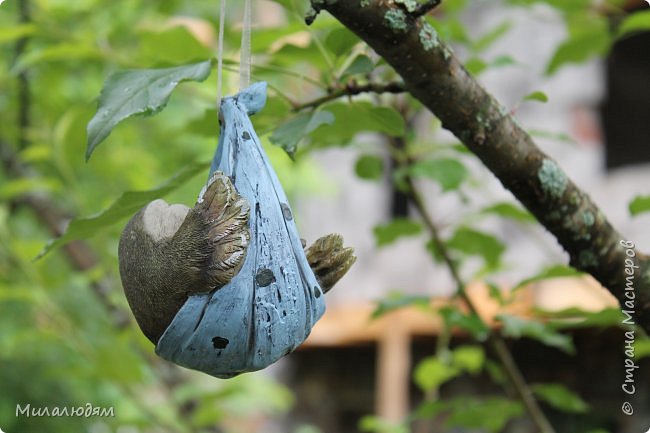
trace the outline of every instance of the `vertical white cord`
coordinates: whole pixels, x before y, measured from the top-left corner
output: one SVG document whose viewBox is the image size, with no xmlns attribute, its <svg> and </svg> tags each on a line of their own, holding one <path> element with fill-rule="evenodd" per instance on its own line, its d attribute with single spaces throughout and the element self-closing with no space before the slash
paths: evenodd
<svg viewBox="0 0 650 433">
<path fill-rule="evenodd" d="M 226 0 L 220 0 L 220 13 L 219 24 L 218 47 L 218 52 L 217 56 L 218 60 L 217 71 L 218 75 L 217 82 L 218 91 L 217 102 L 217 111 L 219 111 L 221 103 L 223 87 L 223 53 L 224 31 L 225 26 L 226 4 Z"/>
<path fill-rule="evenodd" d="M 240 63 L 240 91 L 250 85 L 251 67 L 251 20 L 252 22 L 251 0 L 245 0 L 241 46 Z"/>
</svg>

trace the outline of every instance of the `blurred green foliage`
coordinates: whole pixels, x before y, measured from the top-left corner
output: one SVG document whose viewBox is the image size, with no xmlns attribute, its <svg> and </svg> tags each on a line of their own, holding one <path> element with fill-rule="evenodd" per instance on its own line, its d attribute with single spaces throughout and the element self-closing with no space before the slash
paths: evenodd
<svg viewBox="0 0 650 433">
<path fill-rule="evenodd" d="M 200 374 L 176 368 L 157 358 L 129 315 L 117 273 L 117 240 L 126 217 L 155 197 L 165 196 L 170 201 L 191 205 L 202 185 L 217 141 L 218 125 L 215 113 L 216 73 L 203 85 L 185 84 L 175 92 L 167 109 L 152 119 L 131 119 L 116 129 L 88 163 L 82 158 L 86 144 L 86 126 L 95 113 L 102 84 L 110 74 L 127 69 L 163 67 L 209 59 L 215 54 L 213 42 L 206 46 L 198 40 L 215 32 L 217 8 L 185 1 L 145 2 L 114 2 L 95 0 L 72 2 L 30 0 L 31 23 L 19 23 L 18 1 L 5 2 L 0 9 L 0 141 L 4 155 L 28 166 L 27 176 L 17 176 L 4 166 L 0 171 L 0 426 L 6 432 L 114 431 L 128 426 L 134 431 L 211 431 L 218 424 L 227 432 L 241 432 L 288 411 L 294 397 L 282 386 L 262 374 L 247 375 L 228 381 L 208 380 Z M 90 242 L 92 268 L 80 272 L 69 260 L 68 250 L 59 249 L 34 262 L 39 251 L 54 235 L 21 199 L 29 194 L 44 196 L 62 214 L 84 216 L 73 222 L 64 241 L 83 238 Z M 267 148 L 290 196 L 321 191 L 319 171 L 307 156 L 294 163 L 281 150 Z M 15 416 L 18 406 L 72 411 L 89 403 L 96 408 L 114 408 L 115 417 L 57 417 Z M 240 36 L 232 25 L 226 31 L 227 56 L 236 57 Z M 30 101 L 21 101 L 17 81 L 24 72 L 30 85 Z M 275 100 L 267 108 L 286 118 L 287 103 Z M 281 72 L 267 72 L 265 78 L 280 84 L 291 80 Z M 15 42 L 26 35 L 30 38 L 25 51 L 16 59 Z M 21 125 L 17 118 L 22 105 L 28 104 L 30 125 Z M 266 53 L 275 37 L 255 49 Z M 19 147 L 21 137 L 25 136 L 29 146 Z M 237 77 L 226 75 L 229 88 Z"/>
<path fill-rule="evenodd" d="M 261 374 L 249 374 L 224 382 L 174 367 L 154 356 L 152 347 L 129 318 L 117 275 L 117 243 L 123 221 L 155 196 L 191 206 L 203 183 L 206 164 L 211 158 L 217 141 L 215 51 L 217 4 L 186 1 L 29 0 L 31 19 L 20 23 L 18 7 L 27 0 L 13 0 L 0 6 L 0 146 L 5 164 L 0 171 L 0 427 L 8 432 L 106 432 L 130 426 L 131 431 L 221 431 L 232 433 L 263 430 L 265 420 L 283 415 L 292 406 L 290 391 Z M 265 111 L 252 119 L 287 193 L 293 197 L 326 191 L 330 186 L 309 153 L 322 147 L 358 144 L 360 135 L 374 134 L 379 145 L 359 158 L 353 170 L 365 181 L 391 180 L 399 191 L 407 188 L 406 178 L 435 182 L 442 193 L 462 195 L 463 188 L 472 186 L 467 153 L 458 143 L 433 143 L 412 131 L 412 121 L 423 112 L 417 102 L 405 97 L 386 96 L 325 101 L 314 109 L 302 105 L 351 83 L 390 82 L 397 79 L 391 69 L 346 29 L 324 14 L 310 28 L 303 24 L 304 0 L 277 0 L 287 19 L 253 32 L 254 80 L 266 80 L 271 87 Z M 359 423 L 362 431 L 407 432 L 409 421 L 443 415 L 447 427 L 499 432 L 510 420 L 523 415 L 522 403 L 500 396 L 439 401 L 434 396 L 439 386 L 462 375 L 486 372 L 499 384 L 504 374 L 482 349 L 489 329 L 476 315 L 450 306 L 430 313 L 440 315 L 447 330 L 460 329 L 472 336 L 478 345 L 439 349 L 415 368 L 413 380 L 428 398 L 403 424 L 393 425 L 370 416 Z M 542 2 L 557 10 L 567 24 L 567 37 L 548 64 L 546 73 L 553 74 L 566 64 L 604 53 L 612 42 L 605 15 L 598 12 L 591 0 L 572 1 L 508 0 L 512 7 L 531 7 Z M 442 241 L 459 267 L 476 256 L 484 263 L 471 277 L 484 277 L 503 267 L 504 243 L 473 224 L 491 215 L 529 225 L 533 220 L 529 213 L 510 203 L 495 203 L 447 228 Z M 470 1 L 448 0 L 441 7 L 441 14 L 428 18 L 443 39 L 463 48 L 466 68 L 477 75 L 488 69 L 519 66 L 509 54 L 484 59 L 485 51 L 508 32 L 513 23 L 504 22 L 472 40 L 460 17 Z M 524 320 L 504 315 L 500 319 L 505 335 L 515 338 L 528 337 L 570 353 L 575 351 L 570 337 L 559 332 L 564 317 L 608 327 L 617 322 L 617 312 L 591 314 L 573 310 L 563 317 Z M 33 261 L 54 234 L 23 199 L 44 196 L 61 214 L 78 216 L 44 258 Z M 114 409 L 115 417 L 16 417 L 17 406 L 73 408 L 87 405 Z M 568 389 L 558 384 L 535 384 L 534 393 L 551 406 L 574 413 L 588 413 L 588 405 Z M 378 247 L 389 246 L 404 236 L 424 236 L 420 222 L 396 218 L 374 229 Z M 235 90 L 239 38 L 236 6 L 226 29 L 225 94 Z M 134 92 L 145 109 L 132 110 L 113 98 L 111 121 L 86 127 L 97 111 L 97 103 L 117 93 L 99 95 L 103 85 L 106 92 Z M 376 316 L 411 304 L 427 310 L 426 297 L 393 294 L 379 303 Z M 90 244 L 90 266 L 81 270 L 70 261 L 71 249 L 57 248 L 76 238 Z M 554 267 L 522 282 L 576 274 L 566 267 Z M 624 23 L 620 34 L 647 28 L 647 13 Z M 144 69 L 155 69 L 166 89 L 149 88 L 156 80 L 140 81 Z M 633 214 L 650 210 L 645 196 L 630 205 Z M 394 136 L 405 140 L 405 147 L 379 152 Z M 22 162 L 29 168 L 19 176 L 11 171 L 7 160 Z M 26 79 L 30 87 L 30 100 L 21 99 L 19 80 Z M 442 261 L 442 252 L 431 242 L 425 245 L 435 260 Z M 509 303 L 493 284 L 491 294 L 501 305 Z M 544 92 L 533 92 L 524 99 L 547 102 Z M 649 354 L 647 340 L 639 341 L 639 357 Z M 28 36 L 26 49 L 16 57 L 17 42 Z M 185 65 L 200 63 L 204 69 L 194 74 Z M 387 166 L 385 152 L 399 165 L 395 170 Z M 29 123 L 18 121 L 21 109 L 28 112 Z M 84 162 L 88 139 L 93 158 Z M 148 119 L 130 116 L 137 113 L 158 115 Z M 440 128 L 439 122 L 432 120 L 428 133 Z M 297 432 L 316 431 L 312 426 L 301 426 Z M 139 77 L 127 84 L 115 78 Z M 605 2 L 616 11 L 621 1 Z M 176 68 L 171 76 L 160 68 Z M 185 78 L 202 81 L 177 84 Z"/>
</svg>

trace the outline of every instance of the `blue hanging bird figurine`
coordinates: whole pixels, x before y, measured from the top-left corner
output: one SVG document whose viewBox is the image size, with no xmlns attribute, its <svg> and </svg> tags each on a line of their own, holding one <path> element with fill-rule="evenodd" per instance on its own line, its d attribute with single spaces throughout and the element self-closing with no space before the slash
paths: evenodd
<svg viewBox="0 0 650 433">
<path fill-rule="evenodd" d="M 120 273 L 127 300 L 142 331 L 156 346 L 156 354 L 179 365 L 223 378 L 264 368 L 294 350 L 306 339 L 315 323 L 325 311 L 324 294 L 343 276 L 356 260 L 352 248 L 344 248 L 341 235 L 328 235 L 319 239 L 305 251 L 297 230 L 287 198 L 248 118 L 262 109 L 266 100 L 266 83 L 256 83 L 238 94 L 222 100 L 220 115 L 221 131 L 218 145 L 207 182 L 193 208 L 155 200 L 139 211 L 127 224 L 120 238 L 119 253 Z"/>
</svg>

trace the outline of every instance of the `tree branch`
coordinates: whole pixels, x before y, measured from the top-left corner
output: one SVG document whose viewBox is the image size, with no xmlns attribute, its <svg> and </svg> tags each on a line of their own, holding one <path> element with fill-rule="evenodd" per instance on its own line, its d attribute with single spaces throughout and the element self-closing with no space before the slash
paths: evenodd
<svg viewBox="0 0 650 433">
<path fill-rule="evenodd" d="M 558 241 L 569 254 L 571 266 L 592 275 L 612 293 L 645 331 L 650 333 L 650 260 L 644 255 L 636 252 L 639 268 L 633 281 L 633 291 L 626 283 L 626 251 L 619 243 L 623 238 L 611 225 L 605 216 L 586 194 L 573 183 L 555 161 L 541 151 L 505 108 L 496 101 L 465 69 L 450 47 L 440 40 L 434 28 L 421 18 L 415 18 L 400 7 L 403 0 L 366 0 L 362 1 L 312 0 L 312 9 L 306 21 L 313 20 L 319 10 L 326 10 L 362 39 L 390 64 L 403 79 L 407 90 L 442 121 L 442 126 L 454 133 L 515 196 Z"/>
<path fill-rule="evenodd" d="M 295 104 L 293 108 L 294 111 L 299 111 L 310 108 L 315 108 L 321 105 L 339 98 L 347 96 L 353 96 L 365 93 L 374 93 L 378 94 L 387 93 L 404 93 L 406 90 L 402 82 L 380 83 L 371 83 L 360 85 L 354 82 L 350 82 L 341 88 L 335 89 L 331 89 L 327 95 L 302 104 Z"/>
</svg>

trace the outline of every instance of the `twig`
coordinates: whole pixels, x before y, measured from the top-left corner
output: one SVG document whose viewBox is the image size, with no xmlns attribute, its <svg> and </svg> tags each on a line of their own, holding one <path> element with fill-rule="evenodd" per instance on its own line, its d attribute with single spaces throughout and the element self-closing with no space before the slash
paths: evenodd
<svg viewBox="0 0 650 433">
<path fill-rule="evenodd" d="M 293 110 L 298 111 L 311 108 L 315 108 L 321 105 L 339 98 L 347 96 L 353 96 L 365 93 L 374 93 L 378 94 L 387 93 L 392 93 L 396 94 L 406 92 L 403 83 L 399 82 L 383 83 L 370 83 L 361 85 L 351 82 L 346 85 L 342 88 L 331 90 L 328 94 L 324 96 L 305 103 L 294 105 Z"/>
<path fill-rule="evenodd" d="M 441 0 L 428 0 L 418 5 L 418 6 L 414 11 L 410 12 L 411 16 L 416 19 L 427 14 L 441 3 Z"/>
<path fill-rule="evenodd" d="M 29 79 L 27 70 L 24 70 L 17 75 L 18 111 L 17 122 L 19 134 L 18 137 L 18 145 L 21 150 L 26 148 L 29 143 L 28 135 L 31 124 L 30 114 L 31 100 Z M 26 24 L 31 22 L 30 5 L 28 0 L 19 0 L 18 5 L 20 17 L 18 21 L 22 24 Z M 29 36 L 25 36 L 18 39 L 14 48 L 15 62 L 25 53 L 29 40 Z"/>
<path fill-rule="evenodd" d="M 501 335 L 489 330 L 488 343 L 497 356 L 507 376 L 527 411 L 530 417 L 541 433 L 556 433 L 539 406 Z M 431 216 L 426 208 L 422 198 L 412 179 L 407 175 L 406 181 L 409 188 L 408 193 L 409 197 L 423 220 L 425 225 L 429 231 L 434 245 L 448 268 L 457 287 L 457 294 L 467 306 L 470 312 L 481 320 L 476 307 L 466 291 L 464 282 L 460 276 L 457 265 L 451 257 L 444 242 L 441 238 Z"/>
</svg>

